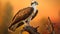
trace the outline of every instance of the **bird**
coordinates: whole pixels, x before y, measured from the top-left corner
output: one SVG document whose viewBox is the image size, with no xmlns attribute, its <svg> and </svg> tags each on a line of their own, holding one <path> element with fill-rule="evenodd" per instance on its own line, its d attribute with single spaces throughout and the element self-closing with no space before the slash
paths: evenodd
<svg viewBox="0 0 60 34">
<path fill-rule="evenodd" d="M 14 31 L 16 30 L 14 29 L 16 29 L 20 26 L 24 24 L 24 20 L 26 24 L 27 23 L 31 20 L 37 15 L 38 11 L 36 8 L 36 4 L 37 5 L 39 4 L 35 1 L 31 3 L 31 6 L 21 9 L 17 12 L 11 21 L 11 23 L 8 27 L 9 30 Z"/>
</svg>

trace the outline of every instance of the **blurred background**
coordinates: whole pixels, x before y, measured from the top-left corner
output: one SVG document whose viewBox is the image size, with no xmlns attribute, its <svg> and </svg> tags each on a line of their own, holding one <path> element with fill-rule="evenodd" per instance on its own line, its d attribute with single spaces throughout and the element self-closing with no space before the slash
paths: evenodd
<svg viewBox="0 0 60 34">
<path fill-rule="evenodd" d="M 47 32 L 46 27 L 47 26 L 43 25 L 48 23 L 48 16 L 49 16 L 52 22 L 53 23 L 54 23 L 55 32 L 56 34 L 60 34 L 60 0 L 37 0 L 37 1 L 39 5 L 37 6 L 38 12 L 37 16 L 33 19 L 30 23 L 31 26 L 35 27 L 39 26 L 38 31 L 39 32 L 42 34 L 48 34 L 48 30 Z M 9 31 L 8 33 L 8 26 L 9 22 L 13 17 L 19 10 L 27 7 L 30 6 L 32 0 L 0 0 L 0 34 L 18 34 L 20 29 L 19 27 L 15 32 L 10 33 Z M 27 34 L 27 32 L 22 33 L 25 34 Z"/>
</svg>

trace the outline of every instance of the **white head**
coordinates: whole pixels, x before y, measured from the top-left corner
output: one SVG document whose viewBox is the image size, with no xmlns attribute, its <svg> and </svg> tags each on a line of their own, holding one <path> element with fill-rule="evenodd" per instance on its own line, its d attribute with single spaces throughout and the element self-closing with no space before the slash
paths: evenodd
<svg viewBox="0 0 60 34">
<path fill-rule="evenodd" d="M 34 12 L 36 12 L 36 6 L 39 4 L 35 1 L 37 0 L 33 0 L 31 4 L 31 8 L 32 6 L 34 8 Z"/>
</svg>

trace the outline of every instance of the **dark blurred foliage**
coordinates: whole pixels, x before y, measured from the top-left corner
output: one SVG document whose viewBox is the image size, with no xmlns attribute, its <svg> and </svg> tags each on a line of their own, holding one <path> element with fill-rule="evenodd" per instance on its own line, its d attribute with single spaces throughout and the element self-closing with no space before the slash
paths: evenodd
<svg viewBox="0 0 60 34">
<path fill-rule="evenodd" d="M 48 19 L 44 17 L 40 20 L 40 25 L 39 30 L 41 34 L 45 34 L 43 33 L 46 32 L 46 27 L 48 26 L 46 26 L 48 22 Z"/>
<path fill-rule="evenodd" d="M 4 9 L 5 9 L 4 12 L 5 13 L 3 19 L 3 27 L 2 25 L 3 29 L 2 27 L 2 33 L 4 34 L 8 34 L 8 24 L 10 21 L 12 17 L 12 11 L 13 9 L 10 3 L 8 2 L 7 2 Z"/>
<path fill-rule="evenodd" d="M 55 34 L 54 28 L 54 24 L 51 20 L 50 17 L 45 18 L 45 17 L 40 20 L 40 25 L 39 29 L 41 34 Z"/>
</svg>

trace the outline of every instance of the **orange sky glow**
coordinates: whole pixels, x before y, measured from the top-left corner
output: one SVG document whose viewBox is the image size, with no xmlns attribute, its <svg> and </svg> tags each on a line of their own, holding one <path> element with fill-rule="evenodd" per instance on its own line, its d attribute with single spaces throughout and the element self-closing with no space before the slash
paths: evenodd
<svg viewBox="0 0 60 34">
<path fill-rule="evenodd" d="M 57 0 L 37 0 L 38 3 L 37 8 L 38 9 L 38 13 L 37 16 L 30 23 L 30 25 L 35 27 L 40 26 L 41 23 L 39 22 L 42 18 L 47 18 L 49 16 L 51 18 L 52 22 L 57 22 L 59 18 L 59 15 L 58 15 L 60 9 L 59 9 L 59 4 Z M 2 3 L 2 5 L 4 7 L 7 2 L 10 2 L 11 5 L 12 5 L 13 8 L 13 17 L 19 10 L 30 6 L 32 0 L 1 0 L 0 2 Z M 2 24 L 2 21 L 3 21 L 3 17 L 5 14 L 4 14 L 4 11 L 1 11 L 0 22 Z M 17 32 L 15 32 L 14 34 L 17 34 L 19 29 L 18 29 Z M 2 25 L 0 25 L 1 27 Z M 1 6 L 0 6 L 1 7 Z M 12 34 L 13 34 L 13 33 Z"/>
</svg>

